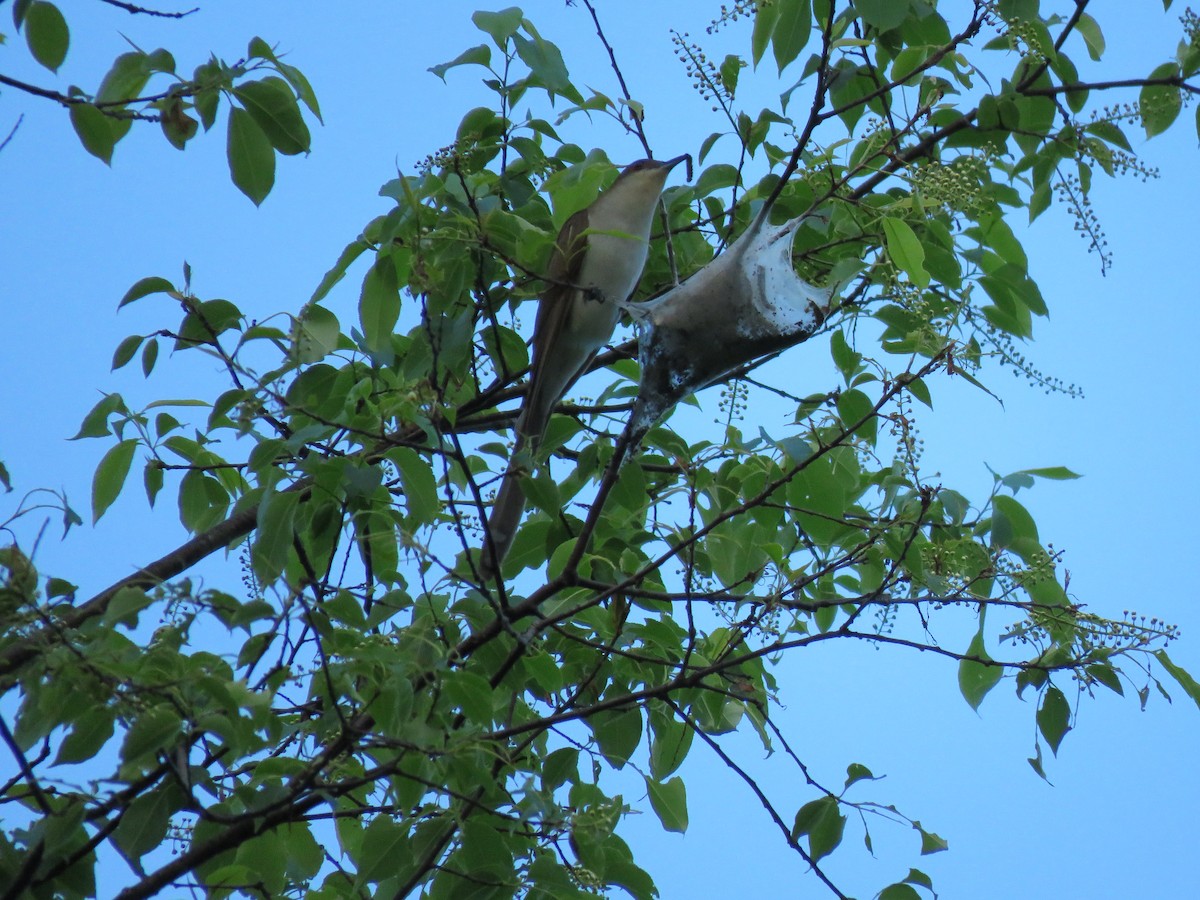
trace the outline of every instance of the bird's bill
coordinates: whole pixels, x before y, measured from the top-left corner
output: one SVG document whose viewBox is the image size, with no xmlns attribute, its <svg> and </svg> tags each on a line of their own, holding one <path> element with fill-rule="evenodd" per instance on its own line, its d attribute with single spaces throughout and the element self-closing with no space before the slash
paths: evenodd
<svg viewBox="0 0 1200 900">
<path fill-rule="evenodd" d="M 665 169 L 669 171 L 682 162 L 687 161 L 687 179 L 689 182 L 692 178 L 692 159 L 690 155 L 686 153 L 666 161 L 662 164 Z"/>
</svg>

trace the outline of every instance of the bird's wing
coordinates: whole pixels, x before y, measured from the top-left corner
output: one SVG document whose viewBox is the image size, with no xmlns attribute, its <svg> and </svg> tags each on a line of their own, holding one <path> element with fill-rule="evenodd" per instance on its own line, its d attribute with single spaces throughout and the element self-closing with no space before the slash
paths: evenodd
<svg viewBox="0 0 1200 900">
<path fill-rule="evenodd" d="M 572 312 L 572 297 L 576 290 L 586 248 L 587 212 L 585 208 L 570 216 L 561 230 L 549 263 L 547 274 L 548 285 L 539 302 L 533 338 L 533 358 L 529 388 L 518 428 L 522 436 L 530 440 L 534 448 L 541 437 L 553 407 L 557 404 L 569 383 L 561 385 L 562 377 L 553 370 L 562 363 L 555 352 L 563 346 L 560 337 L 569 325 Z"/>
<path fill-rule="evenodd" d="M 574 363 L 561 357 L 566 349 L 559 337 L 570 324 L 572 298 L 579 275 L 586 243 L 587 210 L 580 210 L 567 220 L 560 232 L 548 266 L 547 277 L 548 287 L 540 298 L 533 338 L 533 361 L 529 385 L 516 428 L 516 438 L 508 469 L 504 475 L 488 521 L 488 540 L 482 560 L 482 574 L 486 580 L 495 577 L 514 537 L 525 507 L 518 457 L 526 445 L 535 452 L 547 425 L 550 413 L 573 378 L 563 383 L 563 367 Z"/>
</svg>

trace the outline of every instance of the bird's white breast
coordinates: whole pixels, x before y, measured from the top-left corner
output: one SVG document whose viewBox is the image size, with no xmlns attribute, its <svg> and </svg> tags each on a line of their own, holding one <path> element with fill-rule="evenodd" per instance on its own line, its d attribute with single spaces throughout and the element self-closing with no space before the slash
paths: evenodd
<svg viewBox="0 0 1200 900">
<path fill-rule="evenodd" d="M 624 303 L 636 288 L 646 261 L 653 205 L 644 211 L 624 209 L 625 204 L 597 202 L 589 211 L 588 230 L 588 250 L 580 272 L 579 285 L 594 288 L 607 300 Z"/>
</svg>

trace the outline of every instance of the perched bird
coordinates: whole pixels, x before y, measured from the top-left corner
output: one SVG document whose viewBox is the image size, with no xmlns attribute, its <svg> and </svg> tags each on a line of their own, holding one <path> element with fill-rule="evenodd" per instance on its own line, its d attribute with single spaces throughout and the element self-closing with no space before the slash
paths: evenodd
<svg viewBox="0 0 1200 900">
<path fill-rule="evenodd" d="M 647 257 L 650 230 L 655 209 L 671 168 L 690 158 L 687 154 L 662 162 L 644 158 L 629 165 L 591 205 L 569 217 L 557 237 L 546 278 L 549 285 L 540 300 L 533 336 L 533 357 L 529 385 L 516 426 L 516 438 L 511 460 L 489 517 L 483 557 L 485 576 L 495 575 L 504 559 L 526 506 L 516 456 L 527 447 L 535 453 L 554 408 L 611 337 L 623 307 L 636 288 Z"/>
</svg>

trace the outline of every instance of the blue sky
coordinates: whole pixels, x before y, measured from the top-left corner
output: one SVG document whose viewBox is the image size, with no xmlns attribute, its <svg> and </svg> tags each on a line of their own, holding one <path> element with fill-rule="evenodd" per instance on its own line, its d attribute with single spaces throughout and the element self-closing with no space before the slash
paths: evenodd
<svg viewBox="0 0 1200 900">
<path fill-rule="evenodd" d="M 201 297 L 228 297 L 253 317 L 300 308 L 344 244 L 387 205 L 377 187 L 451 140 L 461 114 L 488 99 L 470 70 L 454 70 L 444 84 L 426 69 L 485 39 L 468 20 L 479 1 L 348 5 L 282 2 L 209 5 L 180 25 L 133 17 L 107 6 L 63 4 L 76 39 L 57 80 L 35 67 L 17 40 L 1 51 L 6 74 L 62 89 L 74 82 L 94 88 L 127 36 L 143 47 L 167 46 L 186 71 L 212 53 L 234 60 L 254 34 L 278 45 L 311 78 L 327 122 L 315 131 L 311 157 L 281 160 L 273 193 L 258 210 L 227 180 L 221 129 L 177 153 L 150 125 L 118 144 L 111 170 L 82 151 L 62 111 L 9 90 L 0 95 L 0 134 L 23 112 L 25 120 L 0 157 L 0 307 L 7 337 L 0 361 L 0 453 L 16 483 L 2 510 L 34 486 L 64 488 L 87 520 L 91 473 L 106 444 L 66 441 L 102 391 L 122 391 L 135 405 L 166 396 L 203 396 L 220 374 L 194 364 L 174 365 L 147 384 L 134 367 L 110 375 L 111 354 L 121 338 L 172 323 L 178 313 L 151 297 L 117 313 L 116 302 L 135 280 L 155 273 L 176 279 L 186 258 Z M 1043 538 L 1065 550 L 1073 594 L 1103 616 L 1133 609 L 1180 624 L 1184 638 L 1171 649 L 1175 660 L 1200 675 L 1200 619 L 1193 596 L 1197 396 L 1192 349 L 1197 323 L 1195 210 L 1200 209 L 1196 132 L 1185 120 L 1173 133 L 1134 147 L 1163 175 L 1156 181 L 1097 179 L 1093 199 L 1116 262 L 1105 278 L 1064 214 L 1051 210 L 1022 236 L 1051 311 L 1029 353 L 1035 365 L 1084 388 L 1085 400 L 1048 396 L 995 369 L 986 378 L 1005 398 L 1004 408 L 960 381 L 935 386 L 936 413 L 921 416 L 927 477 L 977 497 L 990 488 L 989 472 L 1066 464 L 1085 478 L 1040 485 L 1019 497 L 1036 515 Z M 1047 769 L 1053 788 L 1032 773 L 1033 710 L 1002 684 L 974 714 L 959 697 L 952 663 L 910 653 L 840 645 L 810 652 L 781 668 L 784 728 L 820 780 L 837 783 L 851 761 L 888 776 L 871 791 L 949 840 L 951 852 L 917 860 L 917 835 L 901 827 L 872 826 L 878 861 L 852 845 L 833 855 L 829 871 L 863 897 L 915 864 L 930 874 L 945 898 L 1185 896 L 1200 877 L 1191 838 L 1200 783 L 1193 760 L 1200 738 L 1200 714 L 1177 689 L 1173 707 L 1153 696 L 1149 710 L 1108 695 L 1081 706 L 1078 724 Z M 698 745 L 685 771 L 692 823 L 686 837 L 665 834 L 634 790 L 626 797 L 646 811 L 624 829 L 666 896 L 824 896 L 745 790 Z M 690 89 L 669 43 L 670 26 L 701 39 L 716 3 L 612 1 L 599 9 L 632 91 L 647 107 L 647 132 L 660 158 L 691 151 L 722 123 Z M 52 527 L 38 549 L 40 567 L 94 589 L 173 548 L 184 535 L 168 501 L 149 513 L 136 483 L 94 530 L 88 525 L 60 544 Z M 1145 74 L 1173 50 L 1179 10 L 1110 1 L 1091 5 L 1109 40 L 1107 62 L 1119 76 Z M 524 7 L 543 35 L 562 46 L 576 81 L 613 95 L 618 91 L 585 9 L 540 1 Z M 752 739 L 729 739 L 767 786 L 804 801 L 794 770 L 756 749 Z M 634 141 L 599 123 L 573 137 L 624 162 L 642 155 Z M 795 376 L 825 390 L 832 370 L 819 347 L 799 347 L 785 357 Z M 742 80 L 751 113 L 781 88 L 766 69 Z M 745 46 L 747 29 L 732 25 L 710 44 L 721 54 Z M 782 425 L 784 413 L 765 406 L 748 414 Z M 352 304 L 353 276 L 335 302 Z M 627 23 L 633 15 L 645 21 L 640 36 Z M 714 411 L 714 390 L 700 399 Z"/>
</svg>

